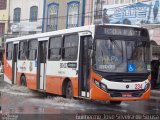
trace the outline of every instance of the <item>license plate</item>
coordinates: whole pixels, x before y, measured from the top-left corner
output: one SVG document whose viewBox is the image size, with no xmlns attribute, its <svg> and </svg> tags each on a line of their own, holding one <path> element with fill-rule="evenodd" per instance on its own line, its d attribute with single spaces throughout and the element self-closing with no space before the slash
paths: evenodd
<svg viewBox="0 0 160 120">
<path fill-rule="evenodd" d="M 122 93 L 122 97 L 132 97 L 132 94 L 130 93 Z"/>
</svg>

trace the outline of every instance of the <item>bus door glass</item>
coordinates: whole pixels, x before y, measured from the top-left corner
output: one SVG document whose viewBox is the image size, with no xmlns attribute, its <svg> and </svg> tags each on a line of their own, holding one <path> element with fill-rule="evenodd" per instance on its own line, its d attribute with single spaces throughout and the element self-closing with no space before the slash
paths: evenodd
<svg viewBox="0 0 160 120">
<path fill-rule="evenodd" d="M 91 50 L 90 48 L 92 44 L 92 39 L 91 35 L 87 35 L 89 36 L 81 36 L 80 39 L 81 39 L 80 42 L 80 49 L 79 64 L 79 95 L 85 97 L 89 97 L 88 93 L 89 91 L 89 84 L 90 68 L 91 59 L 90 54 L 91 54 L 90 50 Z"/>
<path fill-rule="evenodd" d="M 46 65 L 47 51 L 47 46 L 48 44 L 47 43 L 49 42 L 45 41 L 39 41 L 38 52 L 38 57 L 37 61 L 38 65 L 37 67 L 38 71 L 37 69 L 38 73 L 37 72 L 38 79 L 38 83 L 37 81 L 38 85 L 38 89 L 43 90 L 45 90 L 45 82 L 46 76 L 45 78 L 46 70 Z"/>
<path fill-rule="evenodd" d="M 12 84 L 16 84 L 17 70 L 17 65 L 18 51 L 17 53 L 18 49 L 18 44 L 14 44 L 13 47 L 13 54 L 12 67 Z"/>
</svg>

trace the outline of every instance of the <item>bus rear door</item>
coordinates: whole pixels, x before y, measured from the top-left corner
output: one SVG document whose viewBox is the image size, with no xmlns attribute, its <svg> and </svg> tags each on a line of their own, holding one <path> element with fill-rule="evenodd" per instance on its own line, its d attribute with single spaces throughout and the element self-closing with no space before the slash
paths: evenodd
<svg viewBox="0 0 160 120">
<path fill-rule="evenodd" d="M 39 38 L 38 41 L 38 50 L 37 65 L 37 89 L 39 90 L 43 90 L 41 91 L 45 90 L 46 76 L 46 65 L 47 53 L 48 39 L 50 38 L 46 37 L 48 38 Z"/>
<path fill-rule="evenodd" d="M 80 42 L 79 63 L 78 78 L 78 84 L 79 92 L 78 92 L 80 97 L 87 97 L 85 98 L 89 97 L 89 87 L 90 89 L 89 83 L 90 71 L 90 67 L 91 59 L 89 53 L 90 55 L 89 48 L 90 44 L 92 44 L 92 37 L 90 32 L 81 32 L 83 33 L 79 33 L 80 37 Z"/>
<path fill-rule="evenodd" d="M 12 84 L 16 84 L 17 74 L 17 66 L 18 52 L 18 43 L 13 43 L 13 53 L 12 66 Z"/>
</svg>

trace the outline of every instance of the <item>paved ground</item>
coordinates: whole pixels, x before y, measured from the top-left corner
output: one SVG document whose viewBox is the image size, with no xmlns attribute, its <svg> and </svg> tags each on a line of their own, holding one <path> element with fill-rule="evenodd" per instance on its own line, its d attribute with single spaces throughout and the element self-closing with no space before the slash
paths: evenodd
<svg viewBox="0 0 160 120">
<path fill-rule="evenodd" d="M 146 119 L 151 120 L 149 119 L 159 120 L 160 118 L 159 113 L 160 115 L 160 99 L 155 99 L 155 96 L 149 100 L 147 101 L 134 101 L 124 102 L 120 105 L 115 106 L 111 105 L 107 102 L 100 102 L 90 101 L 75 99 L 70 100 L 59 96 L 51 96 L 45 97 L 41 94 L 38 92 L 32 91 L 26 88 L 17 86 L 12 86 L 7 84 L 3 82 L 3 78 L 0 81 L 0 89 L 1 93 L 0 100 L 0 105 L 2 108 L 2 117 L 3 119 L 8 118 L 18 120 L 16 119 L 25 120 L 31 119 L 44 120 L 62 120 L 66 119 L 67 120 L 74 119 L 87 118 L 86 114 L 90 117 L 95 117 L 98 119 L 97 117 L 108 119 L 117 119 L 117 120 L 121 118 L 126 117 L 125 115 L 134 115 L 135 119 Z M 130 118 L 123 118 L 125 119 L 129 119 Z M 150 115 L 153 114 L 155 115 Z M 132 116 L 127 116 L 130 117 Z"/>
</svg>

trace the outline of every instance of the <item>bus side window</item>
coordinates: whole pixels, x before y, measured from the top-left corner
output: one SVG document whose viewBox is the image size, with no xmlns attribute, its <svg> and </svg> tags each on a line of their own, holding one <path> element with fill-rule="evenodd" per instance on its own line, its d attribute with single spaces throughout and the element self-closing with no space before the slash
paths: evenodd
<svg viewBox="0 0 160 120">
<path fill-rule="evenodd" d="M 26 60 L 27 59 L 27 55 L 28 47 L 27 41 L 22 41 L 21 43 L 20 41 L 19 48 L 19 60 Z"/>
<path fill-rule="evenodd" d="M 63 60 L 69 60 L 73 61 L 77 59 L 78 47 L 78 41 L 79 39 L 78 34 L 74 34 L 72 35 L 67 35 L 64 37 L 64 41 L 63 56 Z"/>
<path fill-rule="evenodd" d="M 29 60 L 35 60 L 37 56 L 37 51 L 38 43 L 37 39 L 32 39 L 34 40 L 29 40 L 28 44 L 29 44 L 28 57 Z"/>
<path fill-rule="evenodd" d="M 62 41 L 62 37 L 60 36 L 58 37 L 54 37 L 50 38 L 49 49 L 48 53 L 49 53 L 48 55 L 48 59 L 51 60 L 60 60 L 61 56 L 61 51 Z"/>
<path fill-rule="evenodd" d="M 12 55 L 13 47 L 13 43 L 7 43 L 6 54 L 7 61 L 8 60 L 12 60 Z"/>
</svg>

